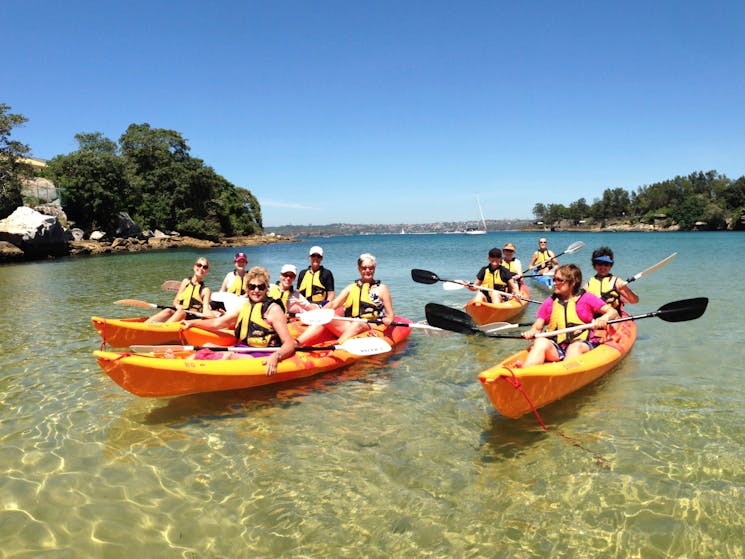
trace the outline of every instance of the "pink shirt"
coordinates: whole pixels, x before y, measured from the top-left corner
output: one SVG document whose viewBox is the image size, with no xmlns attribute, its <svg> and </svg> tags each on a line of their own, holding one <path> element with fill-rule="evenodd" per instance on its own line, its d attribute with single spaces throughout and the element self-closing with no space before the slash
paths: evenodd
<svg viewBox="0 0 745 559">
<path fill-rule="evenodd" d="M 584 293 L 579 299 L 576 304 L 577 315 L 585 323 L 590 323 L 594 319 L 595 315 L 599 313 L 601 308 L 606 304 L 601 298 L 589 293 Z M 543 319 L 547 326 L 549 323 L 552 312 L 554 300 L 552 297 L 548 297 L 541 305 L 536 315 L 539 318 Z"/>
</svg>

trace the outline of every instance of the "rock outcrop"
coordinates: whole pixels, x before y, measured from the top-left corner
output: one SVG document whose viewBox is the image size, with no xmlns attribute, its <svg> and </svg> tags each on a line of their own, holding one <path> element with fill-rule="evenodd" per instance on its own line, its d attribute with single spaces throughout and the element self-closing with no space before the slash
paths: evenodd
<svg viewBox="0 0 745 559">
<path fill-rule="evenodd" d="M 57 217 L 46 215 L 28 207 L 23 206 L 16 209 L 10 216 L 0 221 L 0 240 L 8 242 L 22 250 L 25 258 L 42 258 L 48 256 L 63 256 L 69 253 L 68 234 Z"/>
</svg>

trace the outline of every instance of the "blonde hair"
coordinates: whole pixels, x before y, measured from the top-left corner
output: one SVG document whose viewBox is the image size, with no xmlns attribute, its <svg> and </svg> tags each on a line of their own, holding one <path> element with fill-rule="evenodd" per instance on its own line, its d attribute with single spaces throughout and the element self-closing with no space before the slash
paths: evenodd
<svg viewBox="0 0 745 559">
<path fill-rule="evenodd" d="M 244 280 L 244 285 L 246 285 L 252 280 L 256 278 L 261 279 L 269 288 L 270 282 L 270 276 L 269 272 L 266 268 L 259 266 L 253 266 L 246 274 Z"/>
</svg>

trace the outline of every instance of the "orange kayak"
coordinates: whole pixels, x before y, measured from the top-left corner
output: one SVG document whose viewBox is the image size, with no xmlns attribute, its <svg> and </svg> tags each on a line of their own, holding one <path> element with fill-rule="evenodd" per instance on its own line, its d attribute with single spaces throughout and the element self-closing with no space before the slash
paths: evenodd
<svg viewBox="0 0 745 559">
<path fill-rule="evenodd" d="M 138 354 L 95 351 L 94 355 L 99 365 L 119 386 L 136 395 L 146 397 L 169 397 L 195 393 L 242 389 L 303 378 L 343 367 L 365 357 L 332 347 L 333 342 L 326 342 L 330 347 L 319 346 L 318 350 L 297 352 L 290 358 L 282 360 L 278 365 L 277 375 L 266 376 L 264 363 L 267 353 L 253 358 L 218 360 L 205 360 L 187 359 L 195 351 Z M 409 336 L 411 328 L 399 326 L 389 328 L 375 327 L 356 338 L 372 336 L 382 338 L 392 346 L 402 342 Z"/>
<path fill-rule="evenodd" d="M 492 303 L 484 301 L 469 301 L 464 307 L 465 311 L 471 316 L 477 325 L 483 325 L 495 322 L 506 322 L 519 315 L 524 311 L 529 301 L 515 298 L 511 298 L 500 303 Z M 526 299 L 530 297 L 530 290 L 524 283 L 520 289 L 521 293 Z"/>
<path fill-rule="evenodd" d="M 180 333 L 183 327 L 179 322 L 164 323 L 145 323 L 146 317 L 118 319 L 110 319 L 99 317 L 91 317 L 93 326 L 102 338 L 104 344 L 114 347 L 127 347 L 132 345 L 181 343 L 180 338 Z"/>
<path fill-rule="evenodd" d="M 558 362 L 548 363 L 526 368 L 515 368 L 516 361 L 524 362 L 527 355 L 527 349 L 515 354 L 495 366 L 480 373 L 478 377 L 493 406 L 503 415 L 510 418 L 517 418 L 534 409 L 538 409 L 579 389 L 597 379 L 615 367 L 630 351 L 636 339 L 637 334 L 636 323 L 632 320 L 609 325 L 606 342 L 578 357 Z"/>
</svg>

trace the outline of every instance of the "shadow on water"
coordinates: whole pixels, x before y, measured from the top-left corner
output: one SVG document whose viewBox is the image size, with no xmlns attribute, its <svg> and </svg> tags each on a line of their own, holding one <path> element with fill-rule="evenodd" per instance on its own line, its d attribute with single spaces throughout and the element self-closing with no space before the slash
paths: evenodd
<svg viewBox="0 0 745 559">
<path fill-rule="evenodd" d="M 486 462 L 494 462 L 519 457 L 532 447 L 552 436 L 559 436 L 568 444 L 591 455 L 596 465 L 604 469 L 610 469 L 610 465 L 603 456 L 587 446 L 583 436 L 575 435 L 562 426 L 579 417 L 584 409 L 594 405 L 594 400 L 599 397 L 606 385 L 612 381 L 612 375 L 622 373 L 623 363 L 594 382 L 569 395 L 538 410 L 539 420 L 532 411 L 515 420 L 503 416 L 494 410 L 488 415 L 488 423 L 480 439 L 482 447 L 485 451 L 482 460 Z M 595 445 L 598 441 L 596 436 L 592 436 L 592 441 Z M 547 430 L 542 427 L 540 420 L 546 426 Z"/>
<path fill-rule="evenodd" d="M 134 446 L 159 447 L 172 441 L 192 438 L 183 430 L 187 426 L 249 417 L 262 410 L 282 409 L 301 404 L 308 397 L 334 390 L 340 385 L 352 382 L 368 384 L 388 382 L 401 359 L 411 351 L 408 340 L 396 347 L 396 353 L 369 357 L 343 368 L 309 377 L 266 386 L 237 390 L 194 394 L 165 399 L 133 398 L 120 415 L 110 426 L 107 433 L 107 445 L 109 456 L 130 451 Z"/>
</svg>

